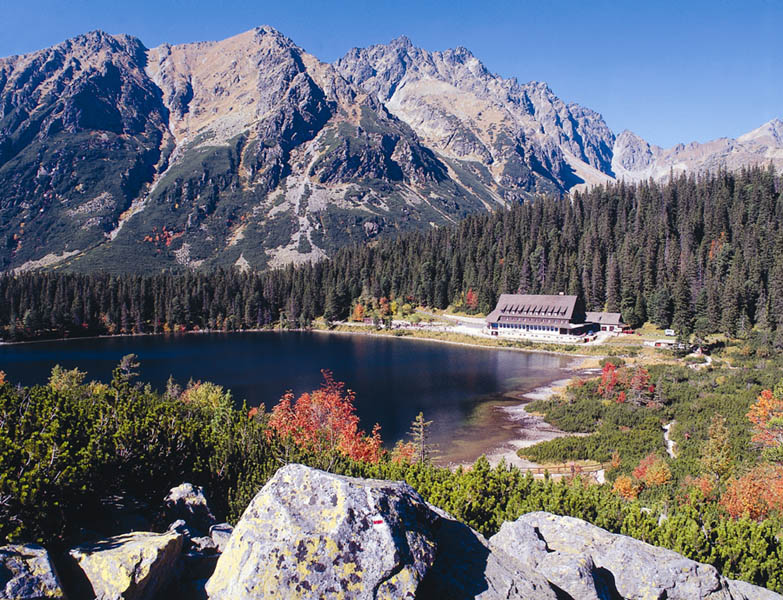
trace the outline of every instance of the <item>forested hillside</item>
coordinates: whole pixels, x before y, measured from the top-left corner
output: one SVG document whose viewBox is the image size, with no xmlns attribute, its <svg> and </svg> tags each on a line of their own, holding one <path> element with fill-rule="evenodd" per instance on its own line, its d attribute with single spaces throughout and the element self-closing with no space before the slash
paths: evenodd
<svg viewBox="0 0 783 600">
<path fill-rule="evenodd" d="M 438 307 L 464 304 L 469 291 L 477 298 L 476 311 L 489 312 L 501 292 L 581 294 L 589 310 L 621 310 L 628 323 L 636 325 L 648 320 L 683 333 L 723 332 L 733 336 L 755 327 L 776 331 L 783 318 L 783 180 L 770 168 L 717 174 L 701 179 L 683 176 L 666 183 L 610 184 L 563 199 L 543 197 L 498 213 L 469 217 L 457 225 L 342 249 L 331 260 L 259 273 L 234 271 L 165 273 L 154 275 L 80 275 L 57 272 L 10 275 L 0 277 L 0 323 L 5 338 L 178 330 L 255 328 L 279 322 L 282 326 L 306 326 L 316 317 L 345 318 L 358 301 L 370 310 L 379 307 L 381 299 Z"/>
</svg>

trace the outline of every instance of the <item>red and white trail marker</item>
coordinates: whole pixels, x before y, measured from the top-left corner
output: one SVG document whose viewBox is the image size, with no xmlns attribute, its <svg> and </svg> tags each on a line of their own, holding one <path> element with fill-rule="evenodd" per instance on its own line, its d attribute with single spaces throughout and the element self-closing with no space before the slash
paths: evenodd
<svg viewBox="0 0 783 600">
<path fill-rule="evenodd" d="M 376 528 L 381 527 L 385 525 L 385 522 L 382 516 L 376 514 L 371 517 L 371 521 L 374 528 Z"/>
</svg>

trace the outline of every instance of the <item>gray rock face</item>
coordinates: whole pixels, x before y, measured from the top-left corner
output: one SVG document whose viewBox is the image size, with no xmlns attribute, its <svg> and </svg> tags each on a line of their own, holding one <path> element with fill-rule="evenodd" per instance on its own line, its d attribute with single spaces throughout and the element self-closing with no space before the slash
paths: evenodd
<svg viewBox="0 0 783 600">
<path fill-rule="evenodd" d="M 138 532 L 123 535 L 92 543 L 80 545 L 69 552 L 70 556 L 91 587 L 96 600 L 150 600 L 170 583 L 176 574 L 175 566 L 182 550 L 184 537 L 180 534 L 172 531 L 162 534 Z"/>
<path fill-rule="evenodd" d="M 185 521 L 188 525 L 197 529 L 202 532 L 207 532 L 216 520 L 209 507 L 202 487 L 188 483 L 184 483 L 171 489 L 169 493 L 164 500 L 164 505 L 172 518 Z"/>
<path fill-rule="evenodd" d="M 11 545 L 0 547 L 0 600 L 65 600 L 66 597 L 55 568 L 47 552 L 43 547 L 32 544 L 25 545 Z"/>
<path fill-rule="evenodd" d="M 629 181 L 641 181 L 649 179 L 662 180 L 668 179 L 671 174 L 715 172 L 720 169 L 735 171 L 745 167 L 774 165 L 779 171 L 783 165 L 783 120 L 775 119 L 737 138 L 720 138 L 702 143 L 694 142 L 676 145 L 668 149 L 650 144 L 632 132 L 626 131 L 617 136 L 612 152 L 612 168 L 617 178 Z"/>
<path fill-rule="evenodd" d="M 567 189 L 583 178 L 597 177 L 596 182 L 611 176 L 611 155 L 614 136 L 599 113 L 575 104 L 567 104 L 555 96 L 546 83 L 530 82 L 525 84 L 490 73 L 474 55 L 462 47 L 441 52 L 430 52 L 414 47 L 408 39 L 403 37 L 389 43 L 352 50 L 336 63 L 339 70 L 350 82 L 375 95 L 393 114 L 406 122 L 434 149 L 447 157 L 479 161 L 489 166 L 499 186 L 537 188 L 549 185 L 561 190 Z M 535 171 L 539 164 L 549 172 L 543 178 Z"/>
<path fill-rule="evenodd" d="M 438 551 L 435 562 L 424 578 L 416 596 L 417 600 L 438 600 L 447 598 L 451 600 L 490 600 L 555 599 L 556 595 L 549 583 L 534 570 L 527 570 L 503 551 L 491 548 L 483 536 L 439 509 L 430 505 L 431 509 L 441 517 L 436 526 L 436 540 Z"/>
<path fill-rule="evenodd" d="M 573 598 L 602 598 L 688 600 L 735 600 L 746 597 L 781 598 L 777 594 L 752 586 L 729 581 L 721 576 L 714 567 L 690 560 L 673 551 L 650 545 L 626 536 L 613 534 L 579 519 L 557 516 L 542 512 L 525 514 L 513 523 L 504 523 L 499 532 L 489 540 L 492 548 L 507 552 L 530 569 L 534 569 Z"/>
<path fill-rule="evenodd" d="M 433 528 L 437 517 L 413 489 L 403 483 L 356 479 L 334 475 L 297 465 L 289 465 L 279 470 L 252 501 L 237 525 L 206 587 L 208 597 L 213 600 L 239 600 L 274 597 L 337 598 L 413 598 L 422 579 L 434 562 L 437 548 Z"/>
<path fill-rule="evenodd" d="M 741 581 L 726 579 L 733 600 L 780 600 L 781 596 L 775 592 Z"/>
<path fill-rule="evenodd" d="M 206 588 L 211 600 L 246 600 L 271 597 L 332 598 L 401 598 L 467 600 L 535 599 L 555 600 L 556 596 L 548 581 L 533 572 L 525 572 L 516 561 L 501 551 L 493 551 L 482 536 L 438 509 L 424 502 L 414 490 L 404 483 L 356 479 L 334 475 L 297 465 L 289 465 L 278 472 L 252 501 L 233 533 Z"/>
<path fill-rule="evenodd" d="M 233 532 L 233 527 L 227 523 L 219 523 L 210 527 L 209 532 L 211 538 L 219 552 L 223 552 Z"/>
</svg>

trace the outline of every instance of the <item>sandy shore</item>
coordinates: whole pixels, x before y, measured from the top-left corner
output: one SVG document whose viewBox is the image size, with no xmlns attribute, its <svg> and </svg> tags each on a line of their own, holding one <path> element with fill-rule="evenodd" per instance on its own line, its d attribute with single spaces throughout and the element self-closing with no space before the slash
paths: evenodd
<svg viewBox="0 0 783 600">
<path fill-rule="evenodd" d="M 541 465 L 519 457 L 517 451 L 521 448 L 529 447 L 538 443 L 566 436 L 583 435 L 565 432 L 546 422 L 542 417 L 528 413 L 525 407 L 531 402 L 538 400 L 546 400 L 564 391 L 573 380 L 580 376 L 593 374 L 595 370 L 589 361 L 584 361 L 573 369 L 573 374 L 569 377 L 556 380 L 536 388 L 531 391 L 511 392 L 507 396 L 521 400 L 519 404 L 508 406 L 493 406 L 494 410 L 503 412 L 503 419 L 512 421 L 514 429 L 514 437 L 499 447 L 492 448 L 483 453 L 494 468 L 503 459 L 507 465 L 512 465 L 524 470 L 541 468 Z M 473 462 L 448 463 L 451 468 L 471 466 Z"/>
</svg>

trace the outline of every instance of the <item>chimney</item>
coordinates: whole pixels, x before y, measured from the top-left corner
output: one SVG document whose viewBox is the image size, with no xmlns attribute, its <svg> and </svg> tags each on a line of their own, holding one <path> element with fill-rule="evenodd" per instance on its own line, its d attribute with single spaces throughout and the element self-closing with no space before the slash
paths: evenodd
<svg viewBox="0 0 783 600">
<path fill-rule="evenodd" d="M 559 292 L 559 296 L 564 296 L 564 292 L 560 291 L 562 292 Z"/>
</svg>

